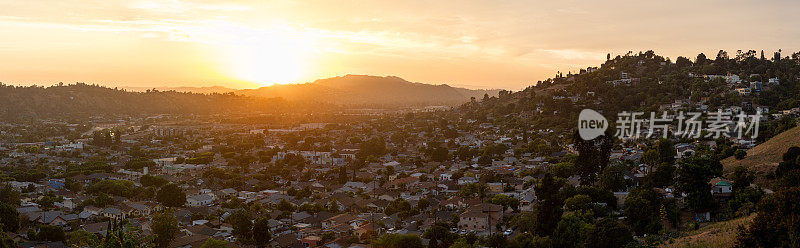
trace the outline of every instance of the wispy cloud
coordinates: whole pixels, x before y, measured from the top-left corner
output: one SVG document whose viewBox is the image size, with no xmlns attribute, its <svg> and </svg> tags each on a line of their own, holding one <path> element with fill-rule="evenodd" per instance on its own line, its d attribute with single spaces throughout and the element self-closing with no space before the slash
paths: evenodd
<svg viewBox="0 0 800 248">
<path fill-rule="evenodd" d="M 199 10 L 206 11 L 245 11 L 253 9 L 248 6 L 231 3 L 204 3 L 188 1 L 174 0 L 161 0 L 157 1 L 151 0 L 138 0 L 126 5 L 135 9 L 140 9 L 148 11 L 178 13 L 190 12 Z"/>
</svg>

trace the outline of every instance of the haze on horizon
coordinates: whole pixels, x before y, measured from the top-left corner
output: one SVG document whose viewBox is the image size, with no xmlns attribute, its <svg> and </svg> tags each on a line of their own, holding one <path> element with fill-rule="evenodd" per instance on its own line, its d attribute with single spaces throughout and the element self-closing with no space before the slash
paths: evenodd
<svg viewBox="0 0 800 248">
<path fill-rule="evenodd" d="M 468 4 L 458 1 L 220 1 L 190 0 L 24 1 L 0 0 L 0 59 L 0 82 L 20 85 L 83 82 L 114 86 L 159 87 L 219 85 L 234 88 L 251 88 L 278 83 L 299 83 L 346 74 L 395 75 L 411 81 L 474 88 L 520 89 L 552 76 L 558 71 L 565 72 L 602 64 L 608 54 L 623 54 L 628 51 L 653 50 L 673 59 L 679 56 L 695 57 L 700 51 L 712 58 L 720 48 L 732 52 L 751 49 L 764 50 L 768 54 L 779 49 L 789 52 L 800 50 L 796 41 L 800 36 L 794 16 L 800 1 L 771 1 L 767 3 L 750 1 L 472 1 Z"/>
</svg>

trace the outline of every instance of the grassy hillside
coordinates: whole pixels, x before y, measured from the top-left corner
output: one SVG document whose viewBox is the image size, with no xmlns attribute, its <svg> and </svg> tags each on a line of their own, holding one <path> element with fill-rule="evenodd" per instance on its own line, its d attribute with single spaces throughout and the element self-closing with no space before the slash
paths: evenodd
<svg viewBox="0 0 800 248">
<path fill-rule="evenodd" d="M 739 218 L 727 221 L 712 223 L 697 230 L 688 232 L 683 236 L 667 242 L 659 246 L 660 247 L 668 248 L 687 247 L 732 247 L 734 244 L 736 239 L 737 227 L 740 225 L 748 226 L 753 219 L 755 215 L 751 215 L 751 216 Z"/>
<path fill-rule="evenodd" d="M 744 166 L 756 172 L 757 176 L 756 182 L 761 185 L 767 186 L 771 183 L 764 177 L 769 173 L 774 171 L 782 159 L 782 155 L 792 146 L 800 146 L 800 125 L 777 135 L 765 142 L 751 149 L 747 150 L 747 154 L 744 159 L 738 160 L 732 157 L 727 158 L 721 161 L 724 166 L 726 173 L 731 171 L 738 166 Z"/>
</svg>

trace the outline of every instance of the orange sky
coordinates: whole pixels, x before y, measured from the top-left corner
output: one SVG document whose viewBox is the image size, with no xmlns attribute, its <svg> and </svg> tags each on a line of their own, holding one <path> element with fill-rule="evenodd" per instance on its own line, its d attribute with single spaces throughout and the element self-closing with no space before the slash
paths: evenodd
<svg viewBox="0 0 800 248">
<path fill-rule="evenodd" d="M 768 54 L 780 48 L 787 52 L 797 51 L 800 33 L 795 16 L 800 3 L 793 1 L 451 1 L 294 1 L 106 0 L 38 0 L 32 1 L 0 0 L 0 81 L 8 84 L 39 85 L 78 81 L 113 86 L 222 86 L 238 88 L 249 88 L 276 83 L 297 83 L 346 74 L 395 75 L 411 81 L 477 88 L 520 89 L 553 75 L 558 71 L 573 71 L 602 63 L 607 53 L 617 54 L 650 49 L 669 57 L 694 56 L 701 51 L 713 58 L 717 50 L 764 49 Z"/>
</svg>

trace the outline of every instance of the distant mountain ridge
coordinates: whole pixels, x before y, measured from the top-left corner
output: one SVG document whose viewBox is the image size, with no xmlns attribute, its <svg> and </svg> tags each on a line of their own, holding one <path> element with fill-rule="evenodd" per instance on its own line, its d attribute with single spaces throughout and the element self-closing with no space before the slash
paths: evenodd
<svg viewBox="0 0 800 248">
<path fill-rule="evenodd" d="M 169 91 L 184 92 L 205 94 L 220 93 L 220 94 L 225 93 L 234 92 L 238 89 L 229 88 L 221 86 L 194 87 L 185 86 L 183 87 L 137 87 L 125 86 L 120 88 L 131 91 L 140 92 L 144 92 L 154 89 L 160 91 Z"/>
<path fill-rule="evenodd" d="M 468 102 L 471 97 L 481 98 L 486 94 L 497 96 L 499 90 L 477 90 L 454 87 L 444 84 L 437 85 L 411 82 L 395 76 L 383 76 L 357 75 L 348 74 L 343 76 L 316 80 L 312 82 L 300 84 L 279 84 L 253 89 L 234 89 L 220 86 L 200 87 L 120 87 L 127 90 L 139 92 L 145 92 L 149 90 L 185 92 L 206 94 L 219 93 L 231 93 L 253 97 L 280 98 L 290 101 L 326 103 L 345 106 L 360 105 L 366 105 L 386 107 L 435 105 L 458 105 Z"/>
<path fill-rule="evenodd" d="M 317 80 L 311 83 L 284 85 L 275 85 L 254 89 L 238 90 L 233 93 L 242 95 L 272 98 L 279 97 L 291 101 L 312 101 L 344 105 L 414 106 L 425 105 L 458 105 L 468 102 L 471 97 L 481 98 L 486 94 L 496 96 L 500 90 L 474 90 L 454 87 L 444 84 L 438 85 L 410 82 L 399 77 L 393 76 L 347 75 L 343 76 Z"/>
</svg>

